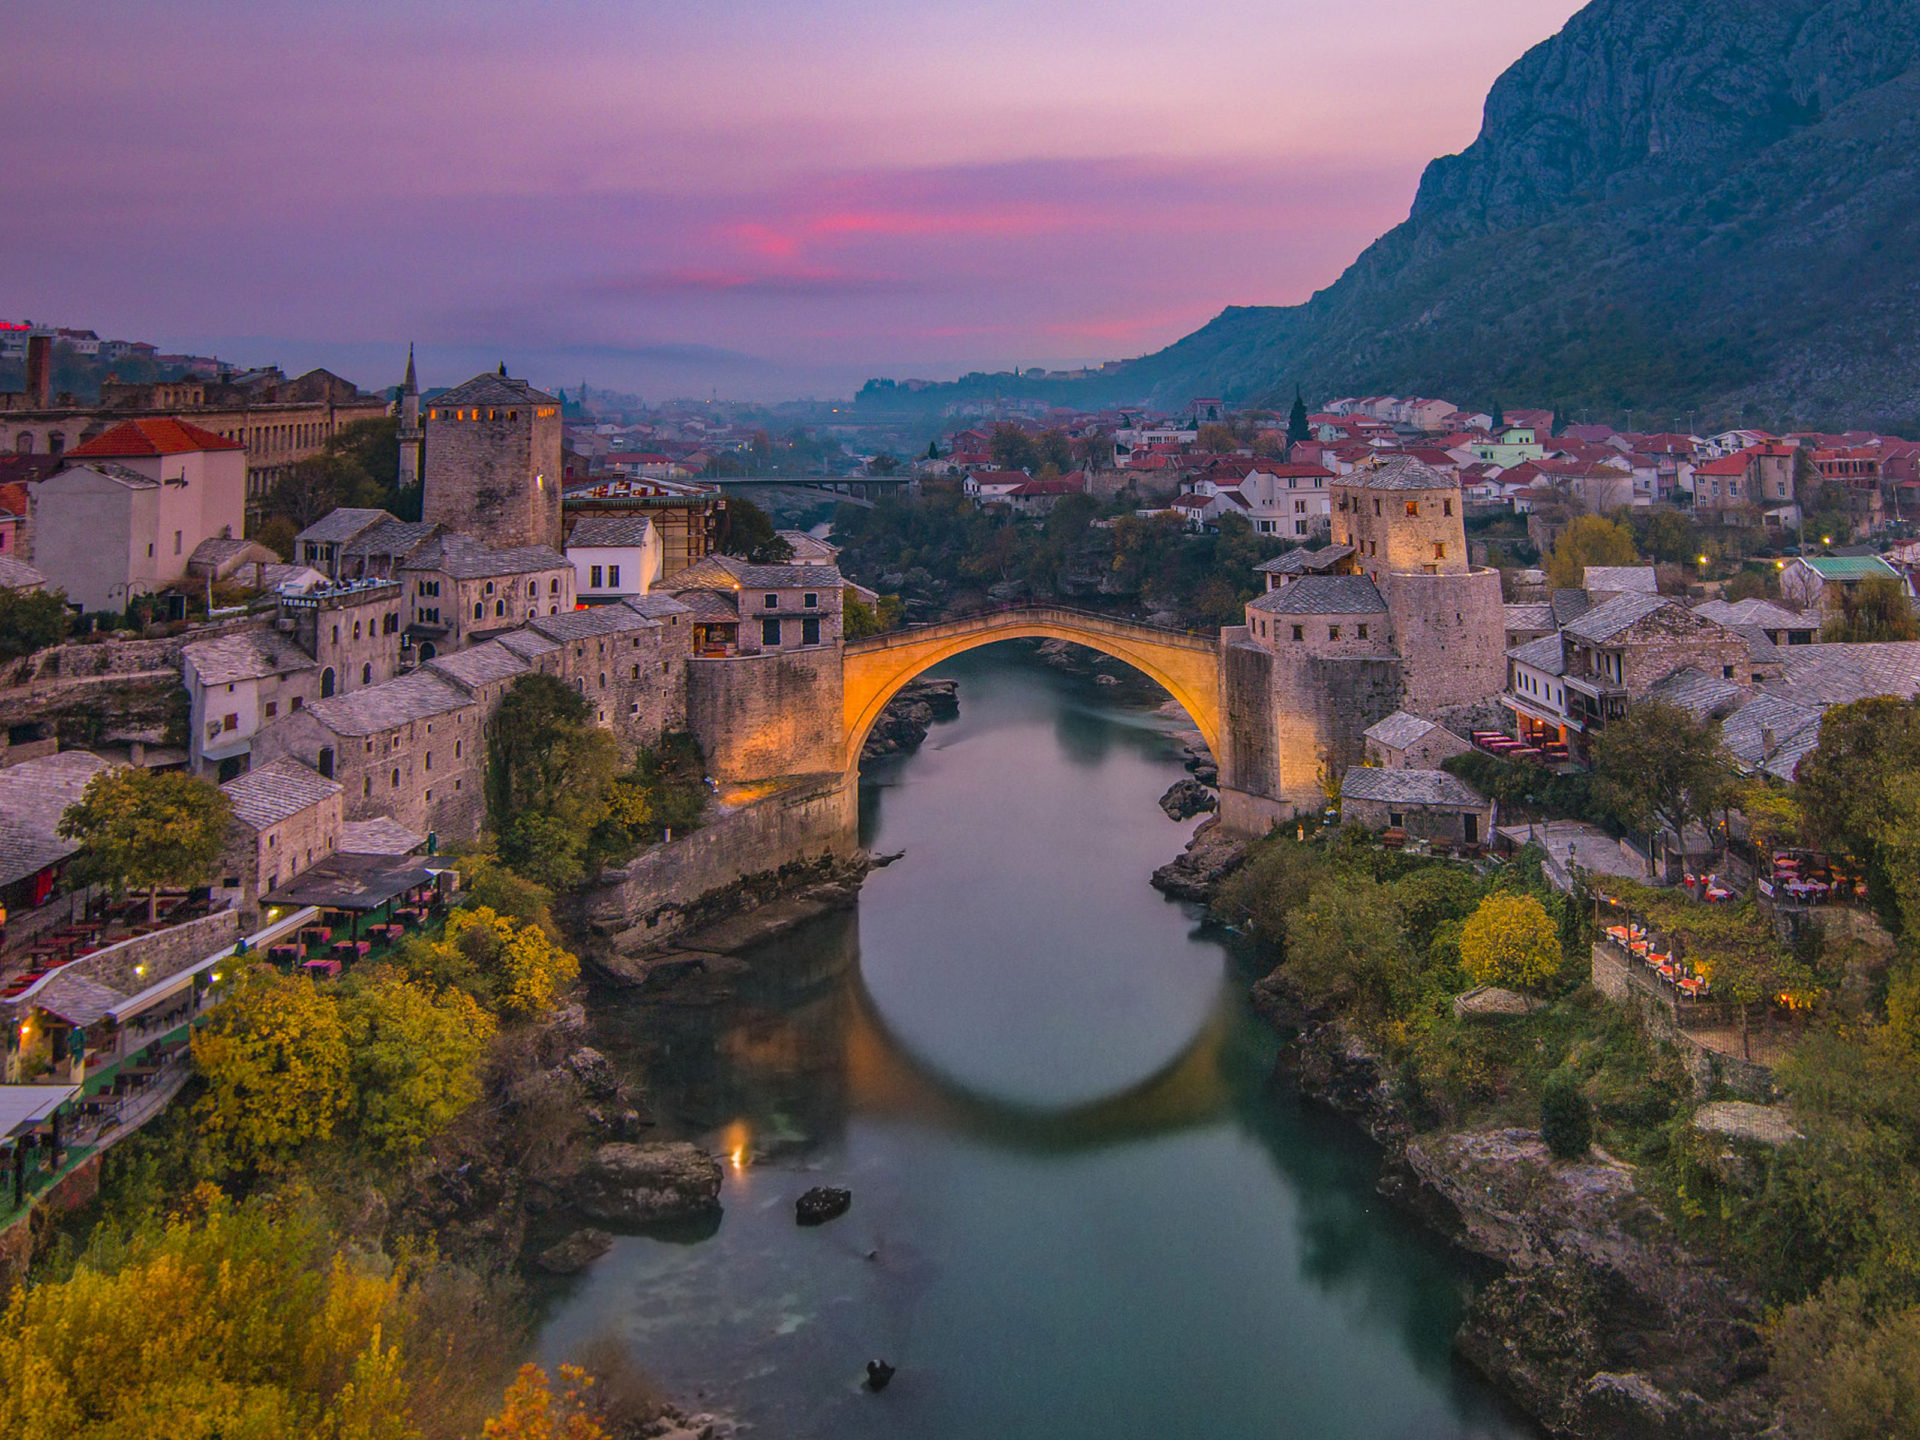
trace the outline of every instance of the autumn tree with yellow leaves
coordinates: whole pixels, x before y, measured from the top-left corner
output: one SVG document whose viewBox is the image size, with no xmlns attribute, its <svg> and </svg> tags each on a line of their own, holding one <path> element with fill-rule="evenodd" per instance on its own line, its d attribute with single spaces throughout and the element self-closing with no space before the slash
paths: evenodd
<svg viewBox="0 0 1920 1440">
<path fill-rule="evenodd" d="M 455 988 L 436 993 L 383 965 L 344 992 L 340 1005 L 351 1055 L 351 1113 L 356 1132 L 383 1155 L 398 1156 L 416 1150 L 475 1101 L 480 1094 L 479 1062 L 496 1029 L 495 1021 L 469 994 Z"/>
<path fill-rule="evenodd" d="M 504 1395 L 502 1413 L 486 1421 L 483 1431 L 484 1440 L 606 1440 L 607 1433 L 588 1406 L 588 1394 L 595 1380 L 579 1367 L 563 1364 L 558 1368 L 563 1391 L 556 1396 L 545 1370 L 531 1363 L 523 1365 Z"/>
<path fill-rule="evenodd" d="M 210 1151 L 226 1166 L 247 1171 L 271 1167 L 308 1142 L 328 1138 L 351 1103 L 349 1032 L 334 999 L 303 976 L 278 975 L 264 970 L 251 975 L 193 1036 L 191 1054 L 207 1086 L 195 1114 Z"/>
<path fill-rule="evenodd" d="M 1532 895 L 1494 894 L 1483 900 L 1462 927 L 1459 944 L 1462 967 L 1476 984 L 1502 986 L 1524 991 L 1542 984 L 1559 970 L 1563 957 L 1558 927 L 1539 900 Z"/>
</svg>

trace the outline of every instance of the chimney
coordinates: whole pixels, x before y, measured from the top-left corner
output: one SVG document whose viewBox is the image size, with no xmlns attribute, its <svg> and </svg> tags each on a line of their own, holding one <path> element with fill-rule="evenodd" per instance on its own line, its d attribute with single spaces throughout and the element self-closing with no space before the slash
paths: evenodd
<svg viewBox="0 0 1920 1440">
<path fill-rule="evenodd" d="M 28 408 L 44 409 L 50 406 L 52 336 L 44 334 L 34 334 L 29 337 L 26 364 L 26 388 Z"/>
<path fill-rule="evenodd" d="M 1763 726 L 1760 734 L 1763 760 L 1771 760 L 1778 748 L 1777 738 L 1772 728 Z"/>
</svg>

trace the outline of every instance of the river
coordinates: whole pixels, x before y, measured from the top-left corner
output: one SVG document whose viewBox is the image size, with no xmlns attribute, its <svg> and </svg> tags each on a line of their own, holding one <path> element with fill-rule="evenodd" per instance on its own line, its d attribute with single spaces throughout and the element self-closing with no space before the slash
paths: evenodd
<svg viewBox="0 0 1920 1440">
<path fill-rule="evenodd" d="M 1196 917 L 1146 884 L 1195 826 L 1168 821 L 1154 802 L 1181 772 L 1172 723 L 1084 677 L 1052 670 L 1021 645 L 1001 645 L 960 657 L 937 672 L 960 680 L 961 717 L 936 726 L 919 752 L 870 765 L 861 790 L 864 842 L 905 857 L 869 877 L 856 912 L 830 917 L 766 948 L 737 1001 L 707 1009 L 616 1004 L 596 1016 L 597 1042 L 616 1063 L 642 1074 L 662 1123 L 729 1156 L 722 1221 L 687 1232 L 621 1238 L 608 1256 L 548 1296 L 538 1358 L 556 1364 L 611 1334 L 671 1392 L 794 1440 L 1170 1440 L 1515 1440 L 1525 1434 L 1449 1357 L 1469 1279 L 1461 1262 L 1374 1196 L 1375 1156 L 1340 1122 L 1304 1110 L 1272 1082 L 1275 1042 L 1244 1000 L 1252 975 Z M 794 1197 L 822 1182 L 852 1188 L 852 1211 L 821 1229 L 794 1226 Z M 868 1357 L 900 1368 L 884 1395 L 861 1390 Z"/>
</svg>

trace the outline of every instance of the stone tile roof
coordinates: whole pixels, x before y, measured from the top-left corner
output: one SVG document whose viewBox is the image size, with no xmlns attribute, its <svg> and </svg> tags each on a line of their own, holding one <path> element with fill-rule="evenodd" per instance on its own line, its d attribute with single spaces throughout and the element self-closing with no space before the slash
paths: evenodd
<svg viewBox="0 0 1920 1440">
<path fill-rule="evenodd" d="M 425 837 L 415 834 L 390 817 L 380 816 L 368 820 L 343 822 L 336 853 L 354 855 L 403 856 L 409 854 L 425 844 Z"/>
<path fill-rule="evenodd" d="M 1697 667 L 1689 666 L 1676 671 L 1651 686 L 1648 693 L 1652 697 L 1685 710 L 1698 721 L 1724 715 L 1743 700 L 1747 693 L 1740 686 L 1717 675 L 1710 675 Z"/>
<path fill-rule="evenodd" d="M 241 556 L 247 556 L 248 551 L 259 551 L 259 560 L 266 561 L 273 557 L 272 552 L 249 539 L 224 537 L 209 537 L 198 544 L 189 558 L 189 573 L 199 574 Z"/>
<path fill-rule="evenodd" d="M 317 663 L 295 644 L 272 631 L 251 629 L 185 645 L 181 654 L 190 661 L 202 684 L 216 685 L 291 673 L 313 668 Z"/>
<path fill-rule="evenodd" d="M 546 546 L 534 546 L 495 548 L 469 536 L 455 532 L 445 532 L 425 541 L 404 560 L 402 570 L 443 573 L 458 579 L 490 578 L 572 568 L 564 555 Z"/>
<path fill-rule="evenodd" d="M 564 643 L 600 636 L 659 628 L 660 622 L 622 605 L 604 605 L 557 615 L 539 616 L 527 622 L 529 628 L 557 642 Z"/>
<path fill-rule="evenodd" d="M 231 802 L 235 819 L 259 831 L 317 805 L 341 791 L 340 784 L 323 777 L 296 759 L 280 758 L 252 769 L 219 787 Z"/>
<path fill-rule="evenodd" d="M 696 623 L 737 623 L 739 619 L 735 594 L 731 589 L 723 590 L 694 589 L 682 592 L 677 598 L 683 602 L 692 621 Z"/>
<path fill-rule="evenodd" d="M 1506 628 L 1510 630 L 1526 629 L 1548 631 L 1556 629 L 1558 625 L 1550 602 L 1517 602 L 1504 605 Z"/>
<path fill-rule="evenodd" d="M 633 548 L 647 545 L 652 531 L 652 522 L 645 516 L 606 515 L 602 516 L 584 516 L 577 521 L 564 543 L 568 551 L 580 548 Z"/>
<path fill-rule="evenodd" d="M 445 531 L 446 527 L 436 522 L 409 522 L 389 517 L 361 532 L 341 546 L 341 558 L 360 558 L 405 556 L 428 540 Z"/>
<path fill-rule="evenodd" d="M 1879 696 L 1909 697 L 1920 691 L 1920 641 L 1865 644 L 1823 644 L 1788 648 L 1781 657 L 1782 674 L 1761 686 L 1768 694 L 1818 708 Z"/>
<path fill-rule="evenodd" d="M 1594 602 L 1584 589 L 1560 589 L 1554 591 L 1549 602 L 1556 627 L 1562 627 L 1581 617 L 1593 607 Z"/>
<path fill-rule="evenodd" d="M 1823 720 L 1823 710 L 1762 693 L 1722 722 L 1722 742 L 1729 753 L 1740 763 L 1790 781 L 1801 758 L 1817 746 Z M 1768 753 L 1769 734 L 1772 740 L 1772 753 Z"/>
<path fill-rule="evenodd" d="M 78 851 L 78 843 L 58 836 L 58 823 L 67 808 L 81 799 L 87 783 L 97 774 L 112 767 L 103 759 L 84 751 L 66 751 L 25 761 L 0 770 L 0 886 L 10 885 Z"/>
<path fill-rule="evenodd" d="M 59 973 L 33 992 L 32 1004 L 76 1026 L 87 1027 L 106 1017 L 113 1008 L 130 997 L 81 973 Z"/>
<path fill-rule="evenodd" d="M 351 540 L 373 526 L 385 521 L 397 522 L 397 518 L 382 509 L 338 507 L 295 536 L 297 542 L 333 543 L 338 544 Z"/>
<path fill-rule="evenodd" d="M 804 589 L 832 589 L 845 583 L 835 567 L 822 565 L 753 565 L 736 557 L 715 555 L 706 557 L 674 577 L 673 588 L 676 594 L 693 588 Z"/>
<path fill-rule="evenodd" d="M 1821 622 L 1818 617 L 1798 614 L 1760 598 L 1750 598 L 1736 603 L 1717 600 L 1704 602 L 1694 607 L 1694 613 L 1728 627 L 1755 626 L 1768 630 L 1819 630 Z"/>
<path fill-rule="evenodd" d="M 525 381 L 495 372 L 481 374 L 458 386 L 434 396 L 424 403 L 433 408 L 456 407 L 466 405 L 560 405 L 558 398 L 536 388 Z"/>
<path fill-rule="evenodd" d="M 503 643 L 505 636 L 473 647 L 437 657 L 426 664 L 428 668 L 451 679 L 469 689 L 510 680 L 531 668 L 524 657 Z"/>
<path fill-rule="evenodd" d="M 1459 489 L 1458 480 L 1444 474 L 1412 456 L 1398 456 L 1376 466 L 1358 468 L 1348 475 L 1337 477 L 1333 484 L 1378 490 L 1422 491 Z"/>
<path fill-rule="evenodd" d="M 1455 807 L 1484 807 L 1488 802 L 1469 785 L 1443 770 L 1391 770 L 1354 767 L 1346 771 L 1341 784 L 1341 800 L 1353 799 L 1414 806 Z"/>
<path fill-rule="evenodd" d="M 1251 603 L 1251 608 L 1265 613 L 1284 615 L 1320 614 L 1373 614 L 1386 612 L 1386 605 L 1373 581 L 1365 576 L 1325 576 L 1309 575 L 1279 590 L 1260 596 Z"/>
<path fill-rule="evenodd" d="M 1542 636 L 1506 651 L 1508 657 L 1548 675 L 1559 676 L 1565 674 L 1565 649 L 1558 633 Z"/>
<path fill-rule="evenodd" d="M 1365 738 L 1389 748 L 1403 750 L 1418 742 L 1438 727 L 1434 722 L 1404 711 L 1397 711 L 1365 731 Z"/>
<path fill-rule="evenodd" d="M 777 535 L 786 541 L 793 553 L 792 563 L 813 565 L 824 564 L 832 565 L 836 562 L 840 547 L 800 530 L 778 530 Z"/>
<path fill-rule="evenodd" d="M 560 648 L 557 643 L 532 631 L 521 629 L 503 634 L 490 643 L 500 645 L 521 656 L 530 659 L 536 656 L 550 654 Z"/>
<path fill-rule="evenodd" d="M 1346 545 L 1330 545 L 1316 551 L 1300 548 L 1290 550 L 1255 567 L 1255 573 L 1290 575 L 1302 575 L 1330 571 L 1336 564 L 1354 554 L 1354 547 Z"/>
<path fill-rule="evenodd" d="M 456 711 L 476 703 L 465 693 L 430 670 L 424 669 L 344 695 L 312 701 L 305 711 L 336 734 L 359 736 L 371 735 L 412 722 Z"/>
<path fill-rule="evenodd" d="M 1624 593 L 1601 603 L 1562 627 L 1565 633 L 1575 639 L 1591 644 L 1604 643 L 1664 608 L 1678 605 L 1675 601 L 1655 595 Z"/>
<path fill-rule="evenodd" d="M 674 596 L 663 592 L 654 592 L 643 595 L 626 597 L 621 603 L 648 618 L 657 620 L 691 613 L 688 606 Z"/>
<path fill-rule="evenodd" d="M 35 590 L 45 587 L 46 577 L 35 568 L 11 555 L 0 555 L 0 589 Z"/>
<path fill-rule="evenodd" d="M 1658 589 L 1655 568 L 1650 566 L 1601 567 L 1591 566 L 1585 568 L 1583 576 L 1584 588 L 1589 592 L 1608 592 L 1657 594 Z"/>
<path fill-rule="evenodd" d="M 1782 653 L 1782 648 L 1774 643 L 1765 628 L 1757 625 L 1743 625 L 1733 624 L 1725 627 L 1747 639 L 1750 659 L 1755 663 L 1776 661 Z"/>
</svg>

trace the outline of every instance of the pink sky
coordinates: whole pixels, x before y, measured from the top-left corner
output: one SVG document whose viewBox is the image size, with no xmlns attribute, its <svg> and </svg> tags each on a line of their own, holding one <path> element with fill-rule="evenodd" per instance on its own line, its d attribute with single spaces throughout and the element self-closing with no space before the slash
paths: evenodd
<svg viewBox="0 0 1920 1440">
<path fill-rule="evenodd" d="M 865 374 L 926 375 L 1105 359 L 1157 349 L 1234 303 L 1294 303 L 1330 281 L 1368 241 L 1404 217 L 1423 163 L 1471 141 L 1491 79 L 1576 9 L 1570 0 L 1383 0 L 1056 4 L 719 0 L 677 5 L 558 0 L 534 7 L 473 0 L 388 3 L 18 0 L 8 7 L 9 84 L 0 91 L 11 201 L 0 209 L 0 318 L 48 320 L 295 367 L 325 362 L 376 385 L 391 350 L 417 338 L 432 382 L 454 381 L 492 355 L 552 384 L 577 375 L 631 387 L 844 393 Z"/>
</svg>

